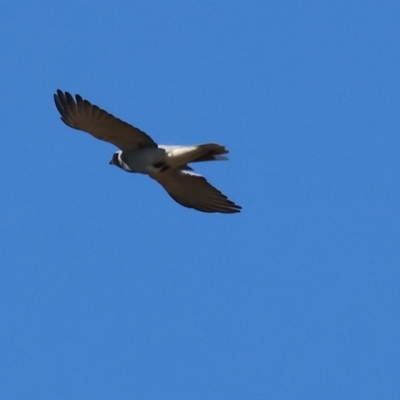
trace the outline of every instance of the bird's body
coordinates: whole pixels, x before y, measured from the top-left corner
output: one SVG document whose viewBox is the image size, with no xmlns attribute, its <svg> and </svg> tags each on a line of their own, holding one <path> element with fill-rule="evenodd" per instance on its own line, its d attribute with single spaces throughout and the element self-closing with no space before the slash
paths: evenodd
<svg viewBox="0 0 400 400">
<path fill-rule="evenodd" d="M 69 93 L 58 90 L 54 97 L 55 103 L 64 123 L 73 128 L 85 131 L 97 138 L 114 144 L 121 149 L 114 154 L 110 162 L 128 172 L 146 174 L 162 185 L 173 199 L 183 206 L 205 212 L 236 213 L 242 208 L 231 201 L 217 189 L 212 186 L 200 175 L 194 172 L 188 164 L 194 162 L 221 160 L 227 160 L 224 154 L 229 153 L 224 146 L 213 143 L 189 146 L 158 145 L 144 132 L 122 121 L 77 95 L 73 98 Z"/>
<path fill-rule="evenodd" d="M 138 149 L 125 151 L 119 151 L 115 153 L 116 158 L 109 162 L 120 167 L 128 172 L 146 174 L 154 173 L 158 170 L 157 166 L 163 164 L 164 166 L 167 155 L 165 150 L 161 148 L 142 148 Z"/>
</svg>

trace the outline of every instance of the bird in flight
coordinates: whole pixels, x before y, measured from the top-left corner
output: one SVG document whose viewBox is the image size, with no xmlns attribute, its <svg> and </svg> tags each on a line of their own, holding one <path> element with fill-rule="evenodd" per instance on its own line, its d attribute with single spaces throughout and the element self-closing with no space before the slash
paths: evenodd
<svg viewBox="0 0 400 400">
<path fill-rule="evenodd" d="M 220 160 L 228 160 L 224 155 L 229 152 L 224 146 L 212 143 L 198 145 L 186 146 L 158 145 L 143 131 L 117 118 L 78 95 L 74 97 L 69 93 L 58 90 L 54 97 L 55 104 L 61 116 L 61 120 L 69 127 L 87 132 L 96 138 L 113 144 L 120 149 L 112 157 L 110 164 L 115 165 L 128 172 L 146 174 L 158 182 L 174 200 L 183 206 L 210 213 L 239 213 L 242 207 L 230 200 L 203 177 L 195 172 L 188 164 L 196 162 Z"/>
</svg>

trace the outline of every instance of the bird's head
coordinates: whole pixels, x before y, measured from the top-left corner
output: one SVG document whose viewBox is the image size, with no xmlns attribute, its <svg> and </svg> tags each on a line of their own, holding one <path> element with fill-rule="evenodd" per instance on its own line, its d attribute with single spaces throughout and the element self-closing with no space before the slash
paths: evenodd
<svg viewBox="0 0 400 400">
<path fill-rule="evenodd" d="M 122 158 L 123 153 L 122 151 L 118 151 L 113 154 L 112 158 L 109 163 L 111 165 L 115 165 L 128 172 L 132 172 L 128 165 L 124 162 L 123 157 Z"/>
</svg>

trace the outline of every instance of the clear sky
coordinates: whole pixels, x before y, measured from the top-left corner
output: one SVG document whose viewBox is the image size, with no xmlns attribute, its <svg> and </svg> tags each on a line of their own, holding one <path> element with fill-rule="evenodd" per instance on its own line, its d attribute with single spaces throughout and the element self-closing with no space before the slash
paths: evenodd
<svg viewBox="0 0 400 400">
<path fill-rule="evenodd" d="M 0 222 L 0 399 L 400 399 L 400 2 L 396 1 L 121 1 L 15 1 L 3 2 L 0 15 L 1 191 Z M 157 143 L 172 144 L 222 143 L 230 150 L 230 161 L 196 165 L 196 169 L 244 209 L 236 215 L 206 214 L 178 206 L 151 178 L 127 173 L 108 164 L 115 147 L 62 124 L 51 97 L 57 88 L 78 94 L 148 133 Z"/>
</svg>

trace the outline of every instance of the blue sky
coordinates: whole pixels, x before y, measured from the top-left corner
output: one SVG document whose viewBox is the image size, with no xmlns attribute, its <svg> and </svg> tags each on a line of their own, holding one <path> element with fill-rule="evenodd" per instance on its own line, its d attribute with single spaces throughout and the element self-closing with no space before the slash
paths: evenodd
<svg viewBox="0 0 400 400">
<path fill-rule="evenodd" d="M 319 2 L 315 1 L 172 1 L 100 1 L 16 1 L 2 5 L 0 32 L 1 169 L 0 246 L 0 392 L 3 399 L 398 399 L 400 394 L 400 189 L 400 27 L 400 3 L 396 1 Z M 196 165 L 196 169 L 244 209 L 237 215 L 204 214 L 178 206 L 153 180 L 107 165 L 115 148 L 84 133 L 69 129 L 60 120 L 51 98 L 57 88 L 78 94 L 148 133 L 158 143 L 176 144 L 221 143 L 230 150 L 230 162 Z"/>
</svg>

